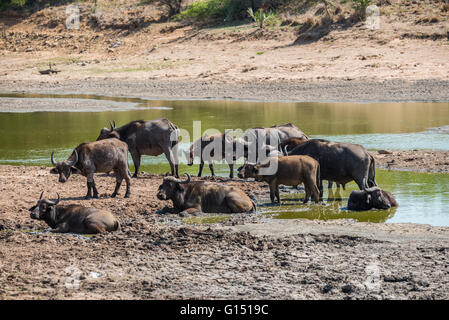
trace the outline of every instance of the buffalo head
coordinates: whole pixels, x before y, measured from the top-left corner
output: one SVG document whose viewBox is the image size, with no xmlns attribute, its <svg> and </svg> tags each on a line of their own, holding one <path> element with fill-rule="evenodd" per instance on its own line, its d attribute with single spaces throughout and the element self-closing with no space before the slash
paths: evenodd
<svg viewBox="0 0 449 320">
<path fill-rule="evenodd" d="M 100 134 L 96 140 L 98 141 L 101 140 L 111 138 L 115 138 L 120 139 L 120 135 L 116 130 L 116 125 L 115 121 L 111 122 L 110 120 L 110 129 L 105 127 L 101 129 Z"/>
<path fill-rule="evenodd" d="M 348 209 L 353 210 L 369 210 L 374 208 L 377 209 L 387 209 L 398 206 L 397 202 L 392 195 L 388 192 L 383 190 L 378 187 L 372 187 L 361 190 L 356 190 L 351 193 L 348 202 Z"/>
<path fill-rule="evenodd" d="M 55 174 L 59 174 L 59 182 L 64 183 L 67 181 L 71 174 L 72 173 L 80 173 L 79 169 L 73 166 L 78 162 L 78 154 L 76 150 L 72 151 L 75 155 L 73 160 L 67 160 L 63 161 L 55 162 L 54 158 L 54 154 L 52 151 L 51 157 L 51 161 L 53 165 L 55 168 L 51 169 L 49 173 Z"/>
<path fill-rule="evenodd" d="M 191 178 L 189 174 L 185 174 L 187 175 L 187 179 L 183 181 L 174 177 L 165 177 L 162 184 L 160 185 L 158 189 L 157 198 L 160 200 L 166 200 L 171 199 L 175 197 L 176 193 L 183 191 L 182 184 L 184 184 L 189 183 Z"/>
<path fill-rule="evenodd" d="M 244 165 L 238 168 L 238 177 L 242 179 L 252 178 L 256 178 L 257 181 L 257 176 L 259 173 L 259 169 L 257 165 L 248 163 L 245 163 Z"/>
<path fill-rule="evenodd" d="M 45 192 L 42 192 L 38 201 L 37 204 L 29 209 L 30 213 L 30 217 L 33 219 L 41 220 L 45 219 L 51 215 L 53 211 L 52 210 L 53 207 L 58 204 L 60 200 L 60 196 L 57 192 L 58 198 L 58 199 L 54 201 L 53 201 L 46 199 L 42 199 L 43 193 Z"/>
</svg>

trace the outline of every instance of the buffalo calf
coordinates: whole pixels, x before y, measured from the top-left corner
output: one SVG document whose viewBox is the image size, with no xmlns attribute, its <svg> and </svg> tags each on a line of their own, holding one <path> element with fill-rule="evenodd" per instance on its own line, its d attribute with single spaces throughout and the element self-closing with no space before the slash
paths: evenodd
<svg viewBox="0 0 449 320">
<path fill-rule="evenodd" d="M 277 172 L 269 175 L 264 175 L 260 172 L 262 168 L 266 168 L 270 163 L 270 160 L 267 163 L 254 165 L 246 163 L 238 169 L 238 178 L 254 178 L 259 181 L 262 180 L 268 183 L 270 188 L 270 199 L 273 204 L 276 196 L 278 203 L 280 203 L 279 188 L 280 184 L 291 186 L 296 186 L 302 183 L 304 183 L 306 194 L 303 202 L 307 203 L 311 195 L 315 202 L 319 202 L 319 191 L 318 187 L 320 176 L 320 170 L 319 163 L 311 157 L 307 156 L 282 156 L 277 158 L 273 158 L 271 159 L 278 162 Z"/>
</svg>

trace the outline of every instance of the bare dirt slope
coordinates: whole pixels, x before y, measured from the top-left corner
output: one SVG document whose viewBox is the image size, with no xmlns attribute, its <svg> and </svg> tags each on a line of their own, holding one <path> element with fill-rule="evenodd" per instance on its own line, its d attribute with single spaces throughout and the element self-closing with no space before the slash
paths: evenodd
<svg viewBox="0 0 449 320">
<path fill-rule="evenodd" d="M 146 86 L 150 95 L 177 96 L 177 88 L 188 97 L 236 97 L 269 99 L 271 93 L 274 99 L 317 99 L 328 94 L 330 99 L 340 91 L 350 91 L 346 98 L 353 94 L 360 100 L 372 96 L 379 98 L 385 97 L 385 92 L 394 97 L 417 100 L 428 99 L 429 90 L 440 100 L 444 100 L 449 73 L 448 11 L 445 1 L 391 1 L 378 1 L 381 14 L 380 29 L 370 30 L 366 25 L 351 18 L 351 9 L 343 4 L 328 18 L 318 6 L 313 6 L 305 12 L 299 13 L 293 8 L 280 13 L 279 24 L 261 29 L 249 21 L 209 27 L 179 22 L 160 22 L 161 12 L 150 6 L 140 6 L 135 2 L 99 6 L 94 12 L 90 3 L 80 5 L 82 16 L 80 30 L 65 29 L 65 7 L 57 7 L 41 10 L 25 18 L 6 12 L 0 19 L 2 37 L 0 41 L 0 90 L 5 91 L 33 88 L 37 90 L 56 90 L 73 89 L 73 84 L 79 84 L 79 91 L 88 90 L 90 82 L 107 83 L 106 87 L 115 86 L 115 92 L 127 95 L 136 86 Z M 47 69 L 50 62 L 60 73 L 49 76 L 39 75 L 39 70 Z M 309 91 L 312 84 L 319 84 L 315 94 L 301 97 L 301 91 Z M 230 83 L 237 89 L 241 84 L 249 84 L 234 95 L 232 88 L 225 90 Z M 209 96 L 201 87 L 210 85 Z M 420 80 L 432 81 L 431 85 L 426 84 Z M 407 89 L 413 83 L 413 90 Z"/>
<path fill-rule="evenodd" d="M 164 177 L 145 175 L 140 179 L 132 179 L 132 194 L 130 199 L 123 199 L 123 190 L 115 200 L 108 197 L 114 186 L 113 178 L 99 175 L 96 179 L 101 198 L 97 200 L 81 200 L 85 193 L 85 177 L 73 176 L 66 184 L 58 184 L 56 176 L 49 174 L 49 168 L 0 166 L 0 299 L 131 299 L 180 298 L 331 299 L 448 299 L 449 273 L 449 228 L 409 224 L 379 224 L 361 223 L 345 220 L 330 222 L 307 221 L 267 222 L 256 215 L 237 215 L 228 222 L 209 225 L 189 225 L 170 209 L 165 209 L 163 215 L 158 211 L 171 204 L 156 199 L 156 189 Z M 30 219 L 28 210 L 37 200 L 42 189 L 48 192 L 60 191 L 63 203 L 79 203 L 84 205 L 110 209 L 120 220 L 122 227 L 118 232 L 90 237 L 42 232 L 46 225 Z M 221 178 L 222 182 L 239 186 L 253 196 L 268 191 L 265 185 L 240 181 L 227 182 Z"/>
</svg>

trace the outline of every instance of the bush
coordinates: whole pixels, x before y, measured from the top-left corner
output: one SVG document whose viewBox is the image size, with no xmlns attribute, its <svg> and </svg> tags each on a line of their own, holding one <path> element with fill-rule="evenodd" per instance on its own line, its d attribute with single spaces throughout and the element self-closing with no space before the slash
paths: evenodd
<svg viewBox="0 0 449 320">
<path fill-rule="evenodd" d="M 142 0 L 140 4 L 148 4 L 157 3 L 163 6 L 167 9 L 168 17 L 171 17 L 175 15 L 180 13 L 181 9 L 182 0 Z"/>
<path fill-rule="evenodd" d="M 192 20 L 196 21 L 217 20 L 226 21 L 247 18 L 246 9 L 251 6 L 257 1 L 253 0 L 199 0 L 190 4 L 184 11 L 177 15 L 176 19 L 181 20 Z"/>
<path fill-rule="evenodd" d="M 248 8 L 247 12 L 248 14 L 254 21 L 255 22 L 259 24 L 259 28 L 263 28 L 264 24 L 269 25 L 276 25 L 280 20 L 276 15 L 274 12 L 270 12 L 266 13 L 261 9 L 257 10 L 259 11 L 254 12 L 252 8 Z"/>
</svg>

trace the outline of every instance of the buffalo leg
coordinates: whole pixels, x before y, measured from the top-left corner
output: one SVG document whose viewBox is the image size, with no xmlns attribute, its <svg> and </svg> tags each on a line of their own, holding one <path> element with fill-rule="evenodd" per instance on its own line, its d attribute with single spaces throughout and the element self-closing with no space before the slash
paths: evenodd
<svg viewBox="0 0 449 320">
<path fill-rule="evenodd" d="M 322 181 L 324 180 L 320 179 L 318 188 L 319 190 L 319 199 L 321 200 L 323 197 L 323 185 Z"/>
<path fill-rule="evenodd" d="M 166 149 L 164 152 L 165 155 L 170 165 L 171 171 L 171 175 L 176 177 L 179 178 L 178 171 L 178 165 L 177 163 L 175 164 L 173 153 L 171 149 Z"/>
<path fill-rule="evenodd" d="M 204 166 L 204 162 L 201 161 L 200 165 L 199 166 L 199 170 L 198 177 L 201 177 L 203 168 Z"/>
<path fill-rule="evenodd" d="M 137 177 L 139 172 L 141 159 L 141 154 L 137 151 L 133 150 L 132 152 L 130 151 L 133 161 L 135 168 L 135 172 L 133 176 L 135 178 Z"/>
<path fill-rule="evenodd" d="M 87 200 L 91 198 L 92 196 L 91 188 L 92 190 L 91 184 L 88 180 L 87 182 L 87 186 L 88 190 L 86 196 L 83 198 Z"/>
<path fill-rule="evenodd" d="M 116 184 L 115 189 L 112 195 L 111 196 L 112 198 L 116 197 L 117 193 L 120 188 L 123 178 L 121 174 L 118 170 L 114 170 L 114 172 L 116 176 Z"/>
<path fill-rule="evenodd" d="M 209 163 L 209 166 L 211 173 L 212 176 L 215 177 L 214 167 L 212 163 Z"/>
<path fill-rule="evenodd" d="M 280 198 L 279 192 L 279 188 L 278 184 L 276 184 L 275 189 L 275 195 L 279 204 L 281 203 Z"/>
<path fill-rule="evenodd" d="M 131 181 L 130 177 L 127 173 L 126 171 L 124 175 L 126 184 L 126 190 L 124 198 L 129 198 L 130 194 L 130 189 Z"/>
<path fill-rule="evenodd" d="M 230 179 L 233 179 L 234 177 L 234 164 L 232 163 L 227 164 L 229 165 L 230 171 Z"/>
</svg>

